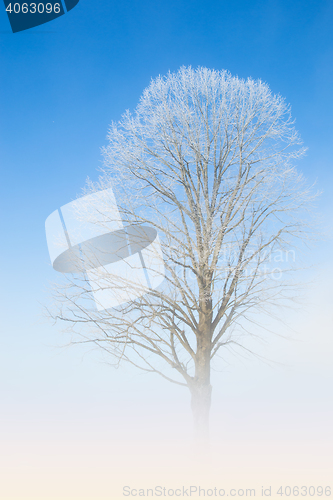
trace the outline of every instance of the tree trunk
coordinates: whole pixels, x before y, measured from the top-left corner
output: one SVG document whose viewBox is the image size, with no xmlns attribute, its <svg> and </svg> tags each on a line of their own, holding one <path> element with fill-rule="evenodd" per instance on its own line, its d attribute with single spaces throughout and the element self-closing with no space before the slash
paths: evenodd
<svg viewBox="0 0 333 500">
<path fill-rule="evenodd" d="M 189 388 L 191 392 L 191 408 L 193 413 L 195 438 L 198 443 L 205 444 L 209 444 L 209 417 L 211 402 L 212 387 L 210 383 L 210 340 L 204 337 L 198 340 L 195 364 L 195 375 Z"/>
<path fill-rule="evenodd" d="M 208 445 L 209 441 L 209 418 L 211 402 L 211 397 L 212 387 L 209 383 L 203 384 L 197 382 L 191 389 L 191 406 L 194 422 L 194 431 L 195 439 L 199 444 Z"/>
</svg>

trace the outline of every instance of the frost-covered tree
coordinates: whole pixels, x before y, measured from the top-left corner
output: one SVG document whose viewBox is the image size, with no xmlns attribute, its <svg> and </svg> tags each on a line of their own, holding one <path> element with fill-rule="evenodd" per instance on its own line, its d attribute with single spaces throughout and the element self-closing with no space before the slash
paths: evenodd
<svg viewBox="0 0 333 500">
<path fill-rule="evenodd" d="M 251 79 L 243 80 L 224 71 L 183 67 L 178 72 L 157 78 L 146 88 L 134 113 L 126 112 L 118 123 L 113 123 L 108 134 L 108 144 L 104 149 L 104 167 L 97 183 L 87 182 L 86 194 L 113 187 L 122 220 L 130 227 L 153 227 L 159 235 L 165 268 L 165 278 L 162 284 L 115 308 L 96 310 L 84 305 L 93 288 L 100 285 L 97 279 L 95 285 L 82 274 L 67 275 L 67 283 L 57 288 L 54 316 L 71 324 L 84 338 L 77 341 L 92 342 L 114 356 L 117 361 L 127 361 L 146 371 L 158 373 L 172 382 L 186 386 L 190 390 L 195 427 L 199 436 L 207 436 L 211 396 L 211 368 L 222 349 L 239 342 L 238 332 L 270 306 L 287 297 L 290 285 L 276 269 L 270 258 L 272 253 L 284 250 L 306 235 L 306 224 L 300 215 L 312 198 L 302 179 L 295 169 L 294 162 L 304 154 L 300 138 L 294 127 L 289 107 L 281 96 L 273 94 L 265 83 Z M 103 274 L 103 287 L 115 287 L 114 276 Z"/>
</svg>

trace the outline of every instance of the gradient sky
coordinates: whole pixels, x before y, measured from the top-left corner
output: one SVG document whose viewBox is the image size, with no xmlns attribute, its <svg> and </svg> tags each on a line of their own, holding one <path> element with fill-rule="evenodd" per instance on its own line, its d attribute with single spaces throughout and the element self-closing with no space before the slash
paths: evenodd
<svg viewBox="0 0 333 500">
<path fill-rule="evenodd" d="M 143 90 L 153 78 L 187 65 L 229 70 L 234 76 L 260 78 L 292 105 L 292 113 L 308 151 L 298 168 L 323 192 L 318 207 L 328 236 L 304 255 L 305 264 L 316 266 L 308 275 L 315 281 L 307 286 L 305 303 L 287 316 L 303 347 L 295 342 L 290 346 L 275 338 L 265 349 L 268 358 L 287 363 L 287 368 L 268 368 L 255 359 L 245 362 L 232 358 L 225 377 L 218 373 L 216 393 L 221 397 L 221 405 L 216 404 L 215 424 L 217 429 L 218 408 L 231 408 L 224 424 L 229 430 L 228 439 L 250 439 L 250 426 L 258 443 L 266 435 L 281 440 L 269 427 L 256 434 L 260 422 L 272 421 L 280 408 L 287 442 L 293 443 L 292 434 L 302 443 L 309 434 L 321 459 L 328 453 L 332 462 L 332 447 L 324 452 L 317 443 L 324 443 L 332 414 L 332 397 L 327 396 L 332 386 L 332 243 L 331 234 L 333 174 L 332 146 L 333 126 L 333 3 L 329 0 L 277 0 L 229 1 L 195 0 L 141 1 L 82 0 L 70 13 L 45 25 L 12 35 L 4 7 L 0 5 L 0 117 L 1 298 L 0 351 L 3 459 L 13 474 L 13 481 L 24 477 L 25 492 L 15 490 L 16 498 L 82 498 L 84 493 L 73 493 L 80 476 L 78 472 L 73 483 L 63 470 L 57 483 L 62 493 L 46 493 L 57 469 L 51 459 L 45 489 L 36 492 L 38 474 L 47 460 L 43 445 L 60 441 L 64 446 L 55 453 L 59 463 L 86 439 L 89 447 L 105 441 L 111 446 L 115 437 L 108 427 L 110 422 L 127 422 L 118 432 L 125 436 L 126 425 L 133 429 L 129 436 L 142 432 L 140 418 L 149 426 L 155 418 L 160 421 L 162 412 L 167 417 L 170 405 L 178 407 L 180 417 L 170 417 L 169 421 L 187 433 L 188 403 L 182 391 L 154 378 L 138 377 L 129 369 L 114 371 L 81 349 L 61 351 L 54 348 L 69 339 L 60 335 L 60 329 L 42 319 L 42 306 L 47 300 L 46 287 L 55 277 L 49 262 L 44 230 L 45 219 L 52 211 L 76 197 L 88 176 L 95 180 L 101 160 L 100 149 L 106 142 L 107 129 L 112 120 L 118 120 L 124 111 L 135 107 Z M 88 461 L 85 465 L 95 470 L 108 453 L 96 447 L 94 465 Z M 106 484 L 99 492 L 85 498 L 111 498 Z M 6 482 L 4 498 L 14 498 L 13 488 Z M 156 409 L 155 402 L 161 403 L 161 414 Z M 252 408 L 245 420 L 244 408 Z M 244 431 L 237 435 L 237 422 Z M 282 414 L 294 416 L 284 420 Z"/>
</svg>

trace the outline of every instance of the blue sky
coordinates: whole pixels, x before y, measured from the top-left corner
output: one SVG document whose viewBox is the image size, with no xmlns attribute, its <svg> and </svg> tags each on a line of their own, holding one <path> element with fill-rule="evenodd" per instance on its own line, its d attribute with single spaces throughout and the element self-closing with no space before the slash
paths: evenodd
<svg viewBox="0 0 333 500">
<path fill-rule="evenodd" d="M 48 257 L 43 230 L 44 220 L 57 207 L 76 197 L 88 176 L 94 179 L 101 160 L 100 147 L 104 145 L 108 126 L 112 120 L 117 120 L 125 110 L 134 108 L 143 90 L 154 76 L 177 70 L 181 65 L 204 66 L 217 69 L 226 69 L 237 76 L 259 78 L 267 82 L 274 92 L 280 93 L 291 104 L 297 127 L 310 151 L 299 166 L 311 182 L 317 180 L 319 189 L 324 191 L 320 206 L 331 211 L 332 160 L 331 149 L 333 102 L 331 91 L 333 84 L 333 4 L 329 1 L 193 1 L 154 1 L 114 2 L 82 0 L 71 12 L 45 25 L 12 35 L 4 7 L 0 12 L 0 68 L 1 73 L 0 118 L 1 205 L 2 209 L 2 234 L 10 243 L 2 247 L 6 259 L 5 274 L 11 283 L 12 267 L 21 262 L 20 272 L 39 295 L 40 283 L 35 277 L 40 273 L 48 273 Z M 25 254 L 30 265 L 23 264 Z"/>
<path fill-rule="evenodd" d="M 84 185 L 87 175 L 95 180 L 101 160 L 100 149 L 106 142 L 107 129 L 112 120 L 118 120 L 124 111 L 135 107 L 143 90 L 152 78 L 187 65 L 229 70 L 234 76 L 259 78 L 267 82 L 273 91 L 282 95 L 292 106 L 292 113 L 305 144 L 309 149 L 307 156 L 299 165 L 300 170 L 323 191 L 319 206 L 326 224 L 330 223 L 332 213 L 333 57 L 333 3 L 329 0 L 255 0 L 251 1 L 175 0 L 148 0 L 115 2 L 111 0 L 80 0 L 78 6 L 62 17 L 42 26 L 12 35 L 4 7 L 0 5 L 0 177 L 2 309 L 1 334 L 3 376 L 9 377 L 5 390 L 9 404 L 29 396 L 38 401 L 50 393 L 48 388 L 70 395 L 68 387 L 80 392 L 79 373 L 89 385 L 100 376 L 91 368 L 79 366 L 74 354 L 55 355 L 49 345 L 57 345 L 56 330 L 49 324 L 40 322 L 41 303 L 45 302 L 45 287 L 55 276 L 49 262 L 43 225 L 47 216 L 57 208 L 75 198 Z M 331 266 L 332 243 L 329 239 L 314 252 L 314 261 Z"/>
</svg>

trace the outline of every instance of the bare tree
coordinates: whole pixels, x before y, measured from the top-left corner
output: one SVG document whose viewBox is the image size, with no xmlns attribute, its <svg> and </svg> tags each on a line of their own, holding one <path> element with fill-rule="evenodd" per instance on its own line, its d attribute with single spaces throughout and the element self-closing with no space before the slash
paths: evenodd
<svg viewBox="0 0 333 500">
<path fill-rule="evenodd" d="M 289 107 L 279 95 L 273 95 L 266 83 L 233 77 L 227 72 L 182 67 L 178 72 L 154 79 L 144 92 L 134 113 L 126 112 L 119 123 L 113 123 L 108 133 L 109 144 L 103 151 L 105 163 L 97 183 L 88 182 L 85 193 L 90 194 L 113 187 L 120 216 L 126 227 L 128 240 L 120 240 L 135 252 L 137 230 L 145 228 L 147 241 L 159 235 L 165 270 L 154 270 L 165 280 L 157 287 L 131 283 L 143 292 L 135 294 L 125 302 L 112 308 L 92 307 L 92 292 L 98 302 L 98 290 L 128 290 L 130 278 L 122 278 L 106 270 L 102 260 L 90 266 L 86 264 L 93 254 L 91 250 L 83 268 L 90 268 L 90 273 L 68 271 L 66 283 L 55 288 L 56 310 L 52 312 L 53 317 L 69 323 L 83 336 L 77 342 L 92 342 L 114 356 L 116 364 L 123 359 L 148 372 L 158 373 L 170 381 L 187 387 L 190 391 L 195 427 L 199 436 L 207 436 L 212 387 L 210 381 L 212 361 L 223 348 L 237 342 L 237 331 L 267 307 L 287 298 L 290 284 L 278 274 L 271 260 L 272 253 L 283 251 L 298 240 L 307 237 L 306 224 L 301 215 L 313 197 L 292 163 L 304 154 L 300 138 L 294 127 Z M 148 227 L 156 232 L 147 236 Z M 121 254 L 122 243 L 117 248 Z"/>
</svg>

